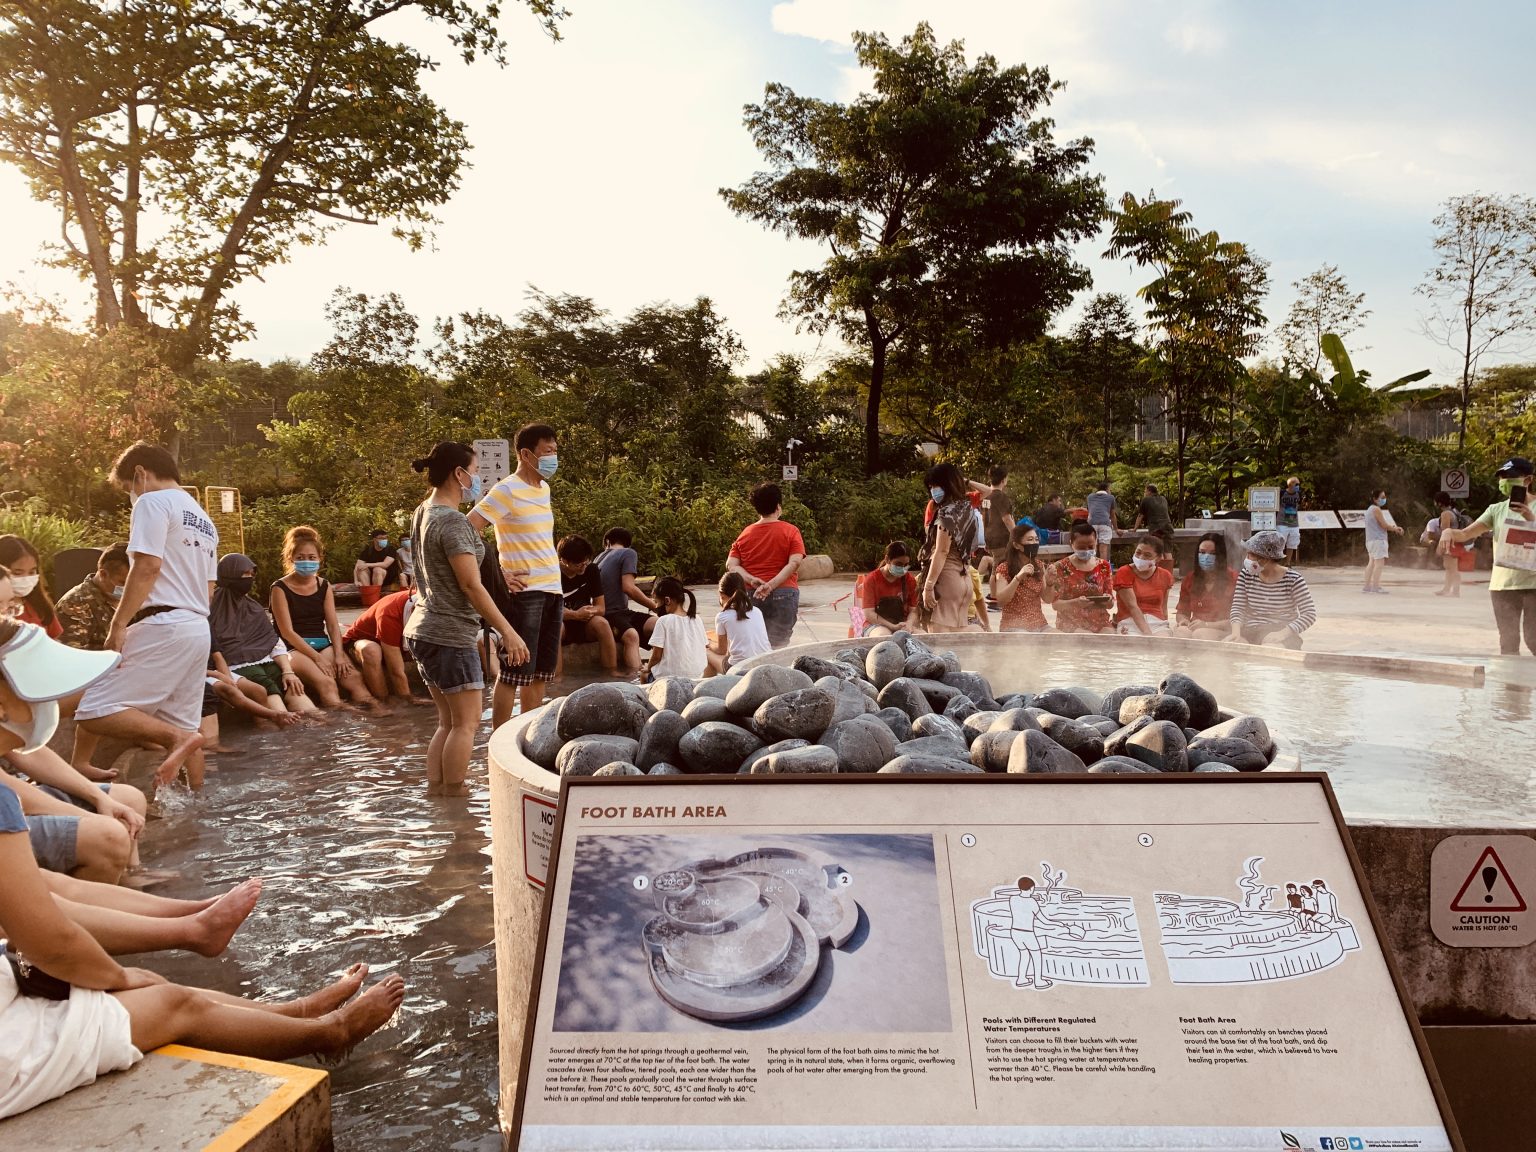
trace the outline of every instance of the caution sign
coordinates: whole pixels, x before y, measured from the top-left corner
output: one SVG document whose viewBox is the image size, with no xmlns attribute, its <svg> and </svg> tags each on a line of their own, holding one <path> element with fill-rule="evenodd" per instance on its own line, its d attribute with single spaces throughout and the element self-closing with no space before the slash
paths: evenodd
<svg viewBox="0 0 1536 1152">
<path fill-rule="evenodd" d="M 1462 947 L 1519 947 L 1536 940 L 1536 917 L 1527 898 L 1536 896 L 1536 838 L 1521 835 L 1449 836 L 1437 845 L 1431 858 L 1431 924 L 1436 937 L 1448 945 Z"/>
</svg>

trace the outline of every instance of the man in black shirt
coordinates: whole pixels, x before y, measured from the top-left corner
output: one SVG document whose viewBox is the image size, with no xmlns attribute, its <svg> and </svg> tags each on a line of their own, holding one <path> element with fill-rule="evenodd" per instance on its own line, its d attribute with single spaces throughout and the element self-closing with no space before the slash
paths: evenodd
<svg viewBox="0 0 1536 1152">
<path fill-rule="evenodd" d="M 1144 528 L 1149 531 L 1166 533 L 1171 532 L 1172 526 L 1168 504 L 1166 498 L 1160 495 L 1155 484 L 1146 484 L 1144 497 L 1140 503 L 1135 527 L 1139 529 Z"/>
<path fill-rule="evenodd" d="M 354 582 L 359 585 L 399 586 L 402 568 L 397 549 L 392 545 L 387 528 L 376 528 L 371 532 L 369 541 L 360 554 L 354 566 Z"/>
<path fill-rule="evenodd" d="M 1051 493 L 1046 502 L 1035 514 L 1033 518 L 1035 523 L 1039 529 L 1055 532 L 1061 531 L 1065 512 L 1063 497 L 1058 493 Z"/>
<path fill-rule="evenodd" d="M 611 675 L 617 673 L 617 648 L 613 631 L 605 617 L 605 600 L 599 567 L 592 563 L 593 551 L 591 544 L 580 535 L 571 535 L 560 539 L 556 549 L 560 567 L 563 598 L 562 663 L 564 645 L 597 643 L 602 667 Z M 557 668 L 557 678 L 562 669 Z"/>
</svg>

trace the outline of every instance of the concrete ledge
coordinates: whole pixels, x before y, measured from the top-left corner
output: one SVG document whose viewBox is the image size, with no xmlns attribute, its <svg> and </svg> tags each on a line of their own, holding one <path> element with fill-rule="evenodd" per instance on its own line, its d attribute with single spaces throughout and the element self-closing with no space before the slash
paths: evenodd
<svg viewBox="0 0 1536 1152">
<path fill-rule="evenodd" d="M 151 1052 L 135 1068 L 109 1076 L 0 1124 L 0 1145 L 14 1149 L 98 1152 L 328 1152 L 332 1148 L 329 1076 L 319 1069 L 258 1060 L 172 1045 Z"/>
<path fill-rule="evenodd" d="M 1536 1026 L 1484 1027 L 1425 1027 L 1424 1032 L 1467 1152 L 1506 1152 L 1531 1146 L 1532 1132 L 1536 1130 L 1536 1099 L 1530 1092 L 1530 1071 L 1536 1067 Z"/>
</svg>

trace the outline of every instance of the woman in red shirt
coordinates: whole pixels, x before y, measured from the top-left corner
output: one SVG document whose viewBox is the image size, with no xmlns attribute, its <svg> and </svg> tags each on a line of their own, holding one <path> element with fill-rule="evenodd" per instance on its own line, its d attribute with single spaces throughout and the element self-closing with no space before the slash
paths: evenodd
<svg viewBox="0 0 1536 1152">
<path fill-rule="evenodd" d="M 0 535 L 0 563 L 9 571 L 12 588 L 22 609 L 15 619 L 43 627 L 50 638 L 57 639 L 62 634 L 63 628 L 42 580 L 39 554 L 28 541 L 16 534 Z"/>
<path fill-rule="evenodd" d="M 1230 611 L 1237 580 L 1229 565 L 1225 533 L 1209 532 L 1200 537 L 1197 554 L 1197 566 L 1185 576 L 1181 585 L 1176 615 L 1176 631 L 1185 637 L 1215 640 L 1225 639 L 1230 629 Z"/>
<path fill-rule="evenodd" d="M 1039 531 L 1029 524 L 1019 524 L 1012 529 L 1005 557 L 991 575 L 990 588 L 992 596 L 1002 607 L 1001 631 L 1045 632 L 1051 630 L 1041 606 L 1043 584 L 1042 569 L 1036 560 L 1039 543 Z"/>
<path fill-rule="evenodd" d="M 862 634 L 866 636 L 888 636 L 901 627 L 915 631 L 918 605 L 918 579 L 911 571 L 911 557 L 907 545 L 901 541 L 894 541 L 887 546 L 882 564 L 858 581 L 859 603 L 865 614 L 866 624 Z"/>
<path fill-rule="evenodd" d="M 1073 554 L 1047 567 L 1043 582 L 1041 600 L 1055 607 L 1057 631 L 1105 633 L 1112 627 L 1108 608 L 1113 599 L 1111 569 L 1108 562 L 1098 557 L 1096 530 L 1084 521 L 1076 521 L 1069 532 Z"/>
<path fill-rule="evenodd" d="M 1123 635 L 1150 635 L 1170 632 L 1168 616 L 1168 594 L 1173 584 L 1172 573 L 1158 564 L 1162 554 L 1162 538 L 1154 534 L 1149 534 L 1136 544 L 1131 565 L 1123 565 L 1115 572 L 1113 582 L 1117 598 L 1117 631 Z"/>
</svg>

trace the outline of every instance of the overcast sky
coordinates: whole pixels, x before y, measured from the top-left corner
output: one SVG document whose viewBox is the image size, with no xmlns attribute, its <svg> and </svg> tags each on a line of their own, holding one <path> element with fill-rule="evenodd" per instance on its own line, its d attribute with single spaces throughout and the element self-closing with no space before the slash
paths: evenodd
<svg viewBox="0 0 1536 1152">
<path fill-rule="evenodd" d="M 879 29 L 896 39 L 927 18 L 940 36 L 1010 64 L 1044 65 L 1067 86 L 1051 109 L 1062 135 L 1096 140 L 1095 167 L 1113 198 L 1128 190 L 1182 199 L 1198 226 L 1244 242 L 1272 262 L 1271 323 L 1284 318 L 1293 282 L 1326 262 L 1336 264 L 1375 314 L 1350 344 L 1356 363 L 1382 381 L 1426 366 L 1447 377 L 1455 359 L 1421 334 L 1415 287 L 1430 264 L 1431 218 L 1453 193 L 1536 191 L 1536 144 L 1530 124 L 1536 89 L 1528 54 L 1536 38 L 1536 5 L 1512 2 L 1457 6 L 1397 0 L 1347 5 L 1001 0 L 791 0 L 571 0 L 562 43 L 550 43 L 517 3 L 504 5 L 510 67 L 461 66 L 431 29 L 403 22 L 394 31 L 429 48 L 444 64 L 427 82 L 434 95 L 469 127 L 473 165 L 443 216 L 433 251 L 411 254 L 383 229 L 350 226 L 237 294 L 259 334 L 238 353 L 260 359 L 309 356 L 327 337 L 322 305 L 334 286 L 399 294 L 424 319 L 479 307 L 511 317 L 523 306 L 526 285 L 589 296 L 616 314 L 648 302 L 709 296 L 745 342 L 751 368 L 786 350 L 814 356 L 832 349 L 776 317 L 787 273 L 821 258 L 818 248 L 772 235 L 727 211 L 716 189 L 744 181 L 759 165 L 740 115 L 772 79 L 819 98 L 847 100 L 865 83 L 851 57 L 850 32 Z M 0 279 L 86 301 L 83 290 L 36 264 L 39 245 L 57 233 L 57 219 L 30 199 L 15 171 L 0 169 Z M 1133 293 L 1146 274 L 1099 259 L 1103 238 L 1082 247 L 1099 289 Z"/>
</svg>

